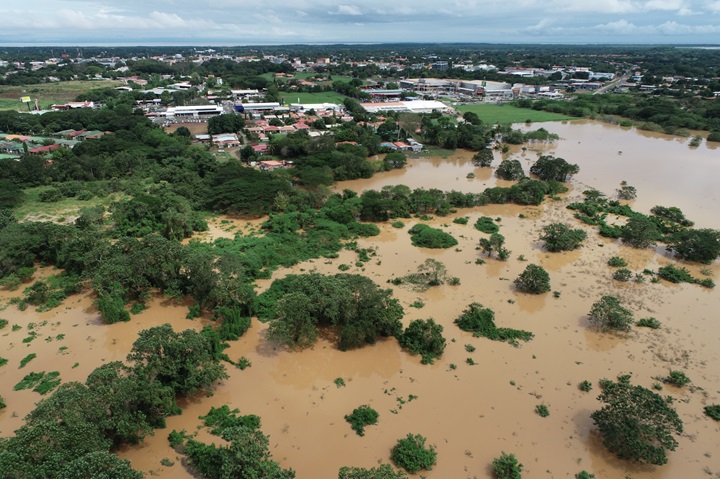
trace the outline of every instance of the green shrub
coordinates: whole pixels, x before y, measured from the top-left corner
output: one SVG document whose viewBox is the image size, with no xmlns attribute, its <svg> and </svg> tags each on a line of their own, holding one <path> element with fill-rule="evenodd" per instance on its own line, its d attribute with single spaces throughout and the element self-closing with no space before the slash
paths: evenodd
<svg viewBox="0 0 720 479">
<path fill-rule="evenodd" d="M 595 475 L 593 474 L 591 474 L 583 470 L 575 475 L 575 479 L 595 479 Z"/>
<path fill-rule="evenodd" d="M 684 372 L 675 370 L 670 370 L 668 376 L 661 379 L 664 383 L 673 385 L 677 387 L 683 387 L 690 383 L 691 381 L 685 374 Z"/>
<path fill-rule="evenodd" d="M 569 251 L 579 248 L 581 244 L 587 237 L 587 233 L 581 229 L 572 229 L 561 223 L 553 223 L 543 227 L 540 240 L 545 242 L 545 250 L 552 252 Z"/>
<path fill-rule="evenodd" d="M 474 336 L 486 338 L 492 340 L 514 343 L 518 340 L 528 341 L 532 339 L 533 334 L 529 332 L 507 328 L 497 328 L 494 321 L 494 312 L 488 308 L 484 308 L 480 303 L 471 303 L 465 311 L 454 321 L 457 326 L 464 331 L 472 332 Z"/>
<path fill-rule="evenodd" d="M 653 329 L 659 329 L 661 326 L 660 322 L 655 318 L 653 317 L 649 317 L 645 318 L 642 318 L 636 322 L 636 326 L 641 327 L 645 327 Z"/>
<path fill-rule="evenodd" d="M 41 202 L 55 202 L 59 201 L 63 199 L 63 195 L 61 191 L 56 188 L 50 188 L 39 193 L 39 198 Z"/>
<path fill-rule="evenodd" d="M 453 223 L 458 224 L 465 225 L 467 224 L 469 220 L 468 217 L 458 217 L 453 220 Z"/>
<path fill-rule="evenodd" d="M 704 411 L 706 415 L 713 419 L 717 421 L 720 421 L 720 405 L 712 405 L 708 406 L 705 406 Z"/>
<path fill-rule="evenodd" d="M 431 318 L 427 320 L 418 319 L 411 322 L 404 332 L 399 338 L 399 342 L 402 347 L 408 350 L 413 354 L 418 354 L 422 355 L 422 364 L 432 364 L 434 360 L 442 355 L 446 346 L 445 338 L 442 335 L 443 328 Z"/>
<path fill-rule="evenodd" d="M 114 296 L 102 294 L 98 296 L 96 303 L 102 317 L 105 322 L 109 324 L 113 324 L 119 322 L 126 322 L 130 321 L 130 313 L 124 309 L 124 300 L 118 296 Z"/>
<path fill-rule="evenodd" d="M 514 454 L 508 454 L 502 452 L 501 456 L 493 460 L 492 465 L 492 469 L 493 473 L 497 479 L 522 479 L 521 473 L 523 469 L 523 465 L 518 461 Z"/>
<path fill-rule="evenodd" d="M 401 221 L 398 220 L 391 223 L 391 225 L 393 228 L 397 228 L 399 229 L 404 227 L 405 225 L 405 223 Z"/>
<path fill-rule="evenodd" d="M 545 269 L 539 266 L 530 263 L 514 282 L 515 285 L 518 291 L 531 294 L 541 294 L 550 291 L 550 280 L 549 275 Z"/>
<path fill-rule="evenodd" d="M 335 384 L 337 388 L 344 387 L 347 385 L 342 377 L 337 377 L 336 379 L 335 377 L 334 384 Z"/>
<path fill-rule="evenodd" d="M 612 256 L 608 261 L 608 266 L 613 267 L 623 267 L 627 266 L 627 262 L 622 258 L 617 256 Z"/>
<path fill-rule="evenodd" d="M 632 273 L 629 269 L 623 268 L 622 268 L 615 270 L 612 276 L 614 280 L 616 280 L 622 282 L 627 282 L 631 279 L 633 275 Z"/>
<path fill-rule="evenodd" d="M 411 474 L 415 474 L 421 470 L 429 470 L 436 464 L 437 454 L 434 446 L 425 447 L 426 438 L 420 435 L 408 434 L 406 438 L 399 439 L 391 452 L 391 459 L 395 465 L 404 469 Z"/>
<path fill-rule="evenodd" d="M 365 426 L 377 424 L 379 415 L 377 411 L 367 405 L 363 405 L 353 410 L 351 414 L 345 416 L 345 420 L 350 424 L 352 429 L 360 436 L 364 436 L 364 430 Z"/>
<path fill-rule="evenodd" d="M 244 335 L 251 326 L 252 322 L 251 317 L 243 315 L 239 307 L 222 307 L 217 308 L 216 312 L 223 322 L 218 330 L 220 339 L 223 341 L 235 341 Z"/>
<path fill-rule="evenodd" d="M 408 231 L 412 235 L 411 240 L 413 245 L 420 247 L 439 249 L 449 248 L 458 244 L 457 240 L 451 235 L 439 229 L 433 228 L 424 224 L 417 224 Z"/>
<path fill-rule="evenodd" d="M 382 464 L 375 468 L 342 467 L 338 473 L 338 479 L 407 479 L 407 475 L 402 470 L 395 471 L 390 464 Z"/>
<path fill-rule="evenodd" d="M 549 416 L 550 414 L 548 407 L 544 404 L 540 404 L 535 407 L 535 413 L 544 418 L 545 417 Z"/>
<path fill-rule="evenodd" d="M 194 304 L 189 307 L 189 311 L 186 315 L 186 319 L 192 320 L 193 319 L 200 317 L 202 313 L 202 310 L 199 304 Z"/>
<path fill-rule="evenodd" d="M 481 232 L 489 234 L 496 233 L 499 231 L 499 227 L 491 217 L 483 216 L 478 219 L 474 225 L 475 228 Z"/>
<path fill-rule="evenodd" d="M 589 380 L 584 380 L 578 384 L 578 389 L 584 392 L 588 392 L 592 390 L 592 384 Z"/>
<path fill-rule="evenodd" d="M 673 283 L 682 283 L 684 282 L 693 283 L 694 279 L 687 269 L 683 267 L 679 268 L 675 267 L 675 266 L 671 264 L 664 267 L 659 268 L 658 272 L 658 276 L 664 279 Z"/>
<path fill-rule="evenodd" d="M 240 358 L 236 364 L 236 367 L 240 369 L 240 370 L 244 370 L 252 366 L 252 365 L 251 361 L 247 358 L 243 356 L 243 357 Z"/>
<path fill-rule="evenodd" d="M 38 356 L 34 353 L 31 353 L 21 360 L 20 363 L 19 368 L 24 368 L 29 362 L 37 357 Z"/>
<path fill-rule="evenodd" d="M 613 296 L 605 295 L 593 305 L 588 316 L 588 320 L 592 326 L 601 331 L 608 331 L 612 330 L 619 331 L 630 331 L 633 320 L 633 313 L 624 308 L 620 304 L 619 299 Z"/>
</svg>

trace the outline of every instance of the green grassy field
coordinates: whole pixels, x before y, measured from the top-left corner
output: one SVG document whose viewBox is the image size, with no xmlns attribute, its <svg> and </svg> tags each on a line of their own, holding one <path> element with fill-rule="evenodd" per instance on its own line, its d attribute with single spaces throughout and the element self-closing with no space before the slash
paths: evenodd
<svg viewBox="0 0 720 479">
<path fill-rule="evenodd" d="M 530 119 L 533 122 L 556 121 L 576 119 L 573 117 L 554 113 L 515 107 L 510 105 L 484 104 L 474 104 L 457 106 L 456 109 L 463 113 L 470 111 L 476 113 L 483 122 L 491 124 L 500 123 L 523 123 Z"/>
<path fill-rule="evenodd" d="M 13 211 L 16 217 L 24 220 L 64 222 L 67 218 L 73 220 L 82 208 L 96 206 L 102 204 L 106 206 L 124 196 L 123 194 L 116 194 L 101 198 L 95 197 L 86 201 L 81 201 L 74 198 L 68 198 L 55 202 L 41 202 L 38 197 L 41 192 L 50 188 L 46 186 L 30 188 L 24 190 L 25 197 L 23 202 Z"/>
<path fill-rule="evenodd" d="M 300 80 L 306 80 L 316 75 L 315 73 L 303 72 L 295 72 L 293 79 Z M 349 76 L 337 75 L 332 75 L 332 81 L 339 81 L 348 82 L 354 78 Z M 274 77 L 275 73 L 270 72 L 259 75 L 263 78 L 267 80 L 272 81 Z M 290 78 L 281 77 L 276 80 L 282 82 L 287 82 Z M 328 81 L 320 81 L 321 84 L 332 83 Z"/>
<path fill-rule="evenodd" d="M 299 98 L 299 103 L 330 103 L 341 104 L 346 97 L 345 96 L 335 92 L 309 93 L 299 93 L 295 92 L 291 93 L 281 92 L 281 98 L 283 98 L 286 104 L 297 103 Z"/>
<path fill-rule="evenodd" d="M 31 107 L 34 108 L 34 100 L 37 98 L 41 108 L 48 108 L 51 104 L 60 103 L 65 103 L 69 101 L 74 101 L 79 94 L 95 88 L 110 88 L 122 85 L 121 81 L 77 81 L 57 82 L 33 85 L 13 86 L 0 86 L 0 109 L 5 110 L 27 110 L 27 106 L 19 101 L 21 97 L 28 96 L 33 100 Z"/>
</svg>

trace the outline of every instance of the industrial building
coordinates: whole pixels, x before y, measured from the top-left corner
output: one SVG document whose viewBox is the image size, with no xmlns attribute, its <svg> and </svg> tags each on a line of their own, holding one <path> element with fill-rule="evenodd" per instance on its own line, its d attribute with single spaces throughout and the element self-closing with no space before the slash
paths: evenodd
<svg viewBox="0 0 720 479">
<path fill-rule="evenodd" d="M 188 119 L 207 118 L 223 114 L 223 107 L 218 105 L 198 105 L 194 106 L 183 106 L 169 107 L 164 114 L 169 120 L 180 121 L 184 119 Z"/>
<path fill-rule="evenodd" d="M 390 111 L 420 113 L 431 113 L 437 111 L 444 113 L 450 113 L 453 109 L 444 103 L 434 100 L 416 100 L 414 101 L 386 102 L 372 103 L 361 103 L 361 106 L 369 113 L 376 113 Z"/>
</svg>

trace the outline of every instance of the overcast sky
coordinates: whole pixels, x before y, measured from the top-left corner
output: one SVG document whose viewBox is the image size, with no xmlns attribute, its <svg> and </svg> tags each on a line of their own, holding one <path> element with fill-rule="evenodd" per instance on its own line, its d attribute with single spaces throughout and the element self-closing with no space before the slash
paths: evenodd
<svg viewBox="0 0 720 479">
<path fill-rule="evenodd" d="M 720 0 L 342 0 L 0 0 L 0 11 L 3 27 L 0 31 L 0 44 L 114 44 L 233 45 L 286 43 L 391 42 L 578 43 L 720 43 Z"/>
</svg>

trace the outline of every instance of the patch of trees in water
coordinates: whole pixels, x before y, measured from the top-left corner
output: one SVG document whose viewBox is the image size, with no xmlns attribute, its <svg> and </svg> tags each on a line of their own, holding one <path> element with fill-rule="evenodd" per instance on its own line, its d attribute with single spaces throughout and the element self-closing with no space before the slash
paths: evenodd
<svg viewBox="0 0 720 479">
<path fill-rule="evenodd" d="M 81 145 L 71 152 L 61 150 L 50 165 L 29 156 L 0 168 L 4 206 L 17 206 L 22 187 L 54 182 L 47 199 L 62 197 L 81 201 L 113 193 L 123 197 L 106 213 L 102 207 L 84 209 L 73 225 L 17 220 L 7 209 L 0 212 L 0 279 L 16 287 L 32 277 L 36 263 L 52 264 L 65 270 L 53 279 L 34 282 L 18 305 L 56 306 L 67 296 L 91 287 L 98 295 L 98 306 L 106 322 L 128 321 L 127 303 L 143 304 L 157 289 L 171 298 L 193 297 L 194 312 L 211 311 L 221 324 L 217 330 L 207 329 L 200 333 L 173 333 L 165 327 L 143 332 L 125 366 L 115 362 L 97 369 L 84 384 L 66 383 L 36 409 L 15 436 L 0 442 L 0 465 L 25 477 L 68 477 L 77 470 L 91 476 L 114 466 L 121 477 L 138 478 L 126 463 L 107 453 L 125 442 L 136 443 L 178 409 L 174 398 L 210 388 L 214 380 L 224 377 L 223 341 L 237 339 L 247 330 L 251 314 L 273 319 L 272 334 L 283 343 L 302 345 L 313 343 L 320 325 L 334 328 L 340 349 L 356 348 L 385 336 L 396 336 L 404 348 L 430 362 L 441 355 L 446 344 L 439 326 L 432 320 L 419 320 L 403 331 L 400 321 L 404 312 L 395 298 L 362 276 L 304 277 L 291 288 L 272 285 L 283 294 L 256 297 L 251 285 L 256 279 L 268 278 L 275 269 L 318 257 L 334 258 L 343 247 L 352 248 L 354 238 L 377 235 L 379 227 L 359 221 L 381 221 L 427 214 L 448 215 L 456 208 L 498 203 L 540 204 L 546 196 L 567 191 L 558 179 L 577 171 L 570 165 L 549 157 L 530 168 L 541 180 L 522 178 L 516 185 L 470 194 L 394 186 L 358 194 L 348 191 L 330 196 L 321 186 L 337 179 L 359 177 L 371 173 L 365 164 L 367 152 L 348 145 L 339 148 L 299 137 L 291 139 L 301 145 L 295 172 L 262 173 L 231 162 L 221 165 L 204 150 L 190 146 L 184 135 L 167 135 L 152 128 L 143 117 L 129 119 L 116 112 L 53 115 L 21 126 L 13 115 L 0 115 L 10 128 L 48 128 L 44 121 L 57 120 L 58 127 L 96 127 L 116 133 Z M 586 201 L 571 205 L 585 222 L 599 226 L 601 234 L 619 237 L 632 246 L 646 246 L 661 238 L 684 259 L 703 262 L 715 260 L 720 252 L 717 230 L 691 230 L 691 224 L 678 209 L 655 207 L 650 217 L 590 193 Z M 204 211 L 271 214 L 258 233 L 207 243 L 180 244 L 179 240 L 206 228 Z M 292 474 L 271 465 L 260 430 L 242 426 L 226 433 L 230 446 L 213 450 L 195 443 L 197 464 L 206 456 L 240 470 L 251 460 L 236 453 L 249 441 L 258 446 L 256 459 L 282 476 Z M 532 333 L 495 327 L 494 318 L 486 313 L 457 321 L 470 331 L 499 341 L 530 340 Z M 575 230 L 556 228 L 545 236 L 546 249 L 573 249 L 581 240 Z M 502 252 L 504 238 L 495 231 L 489 239 L 487 252 Z M 664 268 L 661 277 L 690 281 L 681 268 Z M 607 214 L 629 216 L 628 225 L 621 227 L 606 224 Z M 548 290 L 541 274 L 520 283 L 540 284 L 539 293 Z M 276 145 L 290 155 L 298 145 L 280 140 Z M 429 266 L 424 279 L 431 283 L 441 273 Z M 484 312 L 482 306 L 471 307 L 463 316 Z M 292 180 L 315 188 L 292 188 Z M 97 411 L 97 404 L 109 404 L 110 410 Z M 110 399 L 103 385 L 117 392 Z M 626 318 L 620 318 L 619 329 L 626 329 Z M 345 469 L 347 477 L 363 473 Z M 317 296 L 318 284 L 326 296 Z M 197 367 L 208 373 L 197 376 Z"/>
<path fill-rule="evenodd" d="M 647 248 L 661 241 L 680 258 L 689 261 L 709 264 L 720 256 L 720 231 L 708 228 L 692 229 L 693 223 L 687 219 L 679 208 L 655 206 L 648 215 L 633 211 L 631 207 L 616 200 L 609 200 L 596 190 L 584 191 L 585 201 L 571 204 L 567 207 L 575 212 L 574 217 L 585 223 L 598 227 L 600 235 L 612 238 L 620 238 L 624 244 L 637 248 Z M 676 267 L 670 265 L 661 276 L 673 282 L 695 282 L 707 287 L 713 287 L 714 283 L 708 278 L 704 280 L 695 280 L 686 272 L 678 272 Z M 610 215 L 627 217 L 626 225 L 618 225 L 607 223 Z"/>
<path fill-rule="evenodd" d="M 141 332 L 125 362 L 112 362 L 95 369 L 88 377 L 85 383 L 74 382 L 62 384 L 49 398 L 40 401 L 13 436 L 0 441 L 0 468 L 5 476 L 43 479 L 50 478 L 60 479 L 102 477 L 108 473 L 119 479 L 140 479 L 142 475 L 112 453 L 124 444 L 138 444 L 155 429 L 165 427 L 165 417 L 181 413 L 176 398 L 191 396 L 203 391 L 211 392 L 216 381 L 227 377 L 224 366 L 219 363 L 218 347 L 210 330 L 174 332 L 168 324 Z"/>
</svg>

